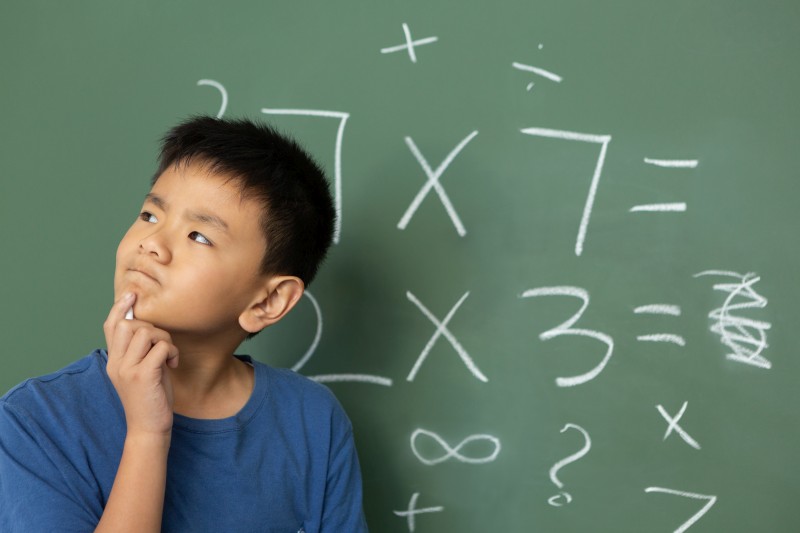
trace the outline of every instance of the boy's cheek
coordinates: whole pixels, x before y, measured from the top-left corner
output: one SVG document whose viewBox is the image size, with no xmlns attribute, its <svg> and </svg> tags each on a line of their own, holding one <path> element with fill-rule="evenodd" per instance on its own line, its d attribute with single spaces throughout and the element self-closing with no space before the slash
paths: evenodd
<svg viewBox="0 0 800 533">
<path fill-rule="evenodd" d="M 121 296 L 125 290 L 124 284 L 125 284 L 124 276 L 126 271 L 126 255 L 128 254 L 130 237 L 130 228 L 120 241 L 117 248 L 115 256 L 114 288 L 115 300 Z"/>
<path fill-rule="evenodd" d="M 119 267 L 119 261 L 117 261 L 117 266 L 115 267 L 113 283 L 114 295 L 114 299 L 115 301 L 120 298 L 125 291 L 124 283 L 122 277 L 123 277 Z"/>
<path fill-rule="evenodd" d="M 116 254 L 116 258 L 118 263 L 122 257 L 130 248 L 130 242 L 132 238 L 131 231 L 132 228 L 129 228 L 123 236 L 120 241 L 117 248 Z"/>
</svg>

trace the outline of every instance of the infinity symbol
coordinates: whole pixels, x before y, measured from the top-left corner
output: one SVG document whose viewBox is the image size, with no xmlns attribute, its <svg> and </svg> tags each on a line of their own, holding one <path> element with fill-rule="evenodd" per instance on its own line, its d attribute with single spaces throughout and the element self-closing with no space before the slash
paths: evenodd
<svg viewBox="0 0 800 533">
<path fill-rule="evenodd" d="M 459 461 L 472 464 L 481 464 L 491 462 L 495 460 L 501 449 L 501 445 L 500 440 L 491 435 L 481 434 L 470 435 L 456 446 L 452 447 L 445 442 L 440 436 L 433 432 L 422 429 L 417 429 L 412 434 L 410 438 L 410 442 L 412 450 L 417 458 L 423 463 L 427 465 L 435 465 L 453 458 Z M 420 435 L 424 435 L 434 440 L 446 452 L 442 456 L 430 459 L 423 457 L 416 447 L 416 440 Z M 487 441 L 491 443 L 494 449 L 490 455 L 483 457 L 469 457 L 460 453 L 461 448 L 474 441 Z"/>
</svg>

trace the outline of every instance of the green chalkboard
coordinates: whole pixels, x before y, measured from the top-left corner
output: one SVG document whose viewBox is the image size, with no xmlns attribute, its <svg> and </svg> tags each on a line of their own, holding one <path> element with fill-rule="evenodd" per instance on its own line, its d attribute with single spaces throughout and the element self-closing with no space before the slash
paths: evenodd
<svg viewBox="0 0 800 533">
<path fill-rule="evenodd" d="M 5 390 L 27 377 L 50 372 L 104 344 L 101 326 L 111 302 L 115 246 L 136 214 L 154 167 L 158 137 L 191 113 L 265 119 L 303 141 L 329 172 L 340 208 L 338 243 L 309 294 L 285 320 L 240 348 L 258 359 L 327 381 L 352 418 L 362 463 L 367 521 L 376 532 L 546 532 L 797 531 L 799 521 L 800 343 L 791 334 L 798 316 L 798 124 L 800 4 L 794 2 L 478 1 L 331 2 L 89 1 L 67 2 L 28 0 L 0 4 L 0 199 L 2 210 L 0 387 Z"/>
</svg>

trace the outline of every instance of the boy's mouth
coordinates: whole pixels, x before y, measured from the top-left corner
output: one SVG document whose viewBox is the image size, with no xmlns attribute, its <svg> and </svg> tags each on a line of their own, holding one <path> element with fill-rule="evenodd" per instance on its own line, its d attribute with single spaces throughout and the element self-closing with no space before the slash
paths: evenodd
<svg viewBox="0 0 800 533">
<path fill-rule="evenodd" d="M 150 279 L 151 280 L 157 283 L 160 283 L 158 279 L 146 269 L 140 268 L 136 267 L 138 268 L 129 268 L 128 271 L 131 272 L 135 273 Z"/>
</svg>

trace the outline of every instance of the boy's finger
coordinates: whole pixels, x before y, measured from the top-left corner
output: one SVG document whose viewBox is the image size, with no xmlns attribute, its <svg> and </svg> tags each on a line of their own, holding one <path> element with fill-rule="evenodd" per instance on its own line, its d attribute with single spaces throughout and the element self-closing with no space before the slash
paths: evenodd
<svg viewBox="0 0 800 533">
<path fill-rule="evenodd" d="M 119 321 L 118 319 L 117 324 L 112 333 L 110 339 L 107 339 L 107 346 L 110 355 L 121 357 L 127 352 L 132 339 L 137 330 L 145 324 L 137 321 Z"/>
<path fill-rule="evenodd" d="M 136 297 L 135 293 L 127 292 L 118 300 L 114 304 L 111 308 L 104 324 L 104 329 L 107 337 L 113 336 L 113 332 L 117 323 L 124 318 L 129 309 L 131 309 L 135 301 Z"/>
<path fill-rule="evenodd" d="M 143 369 L 157 370 L 163 369 L 164 365 L 168 366 L 176 369 L 178 361 L 178 349 L 170 342 L 166 340 L 160 340 L 154 344 L 147 346 L 147 352 L 138 363 L 138 368 Z M 127 360 L 133 360 L 132 357 Z"/>
<path fill-rule="evenodd" d="M 148 365 L 152 365 L 154 368 L 163 366 L 165 364 L 170 367 L 173 368 L 177 367 L 178 357 L 178 348 L 169 342 L 170 341 L 161 340 L 154 345 L 147 355 L 144 362 Z"/>
<path fill-rule="evenodd" d="M 165 331 L 154 327 L 140 326 L 133 334 L 130 340 L 124 355 L 126 363 L 134 365 L 139 363 L 147 357 L 153 347 L 160 343 L 164 343 L 169 346 L 173 346 L 170 335 Z M 122 327 L 118 329 L 128 329 Z M 163 364 L 163 359 L 159 365 Z M 135 326 L 136 321 L 133 321 Z"/>
<path fill-rule="evenodd" d="M 177 348 L 173 345 L 166 362 L 167 366 L 174 369 L 178 367 L 179 361 L 179 353 Z"/>
</svg>

